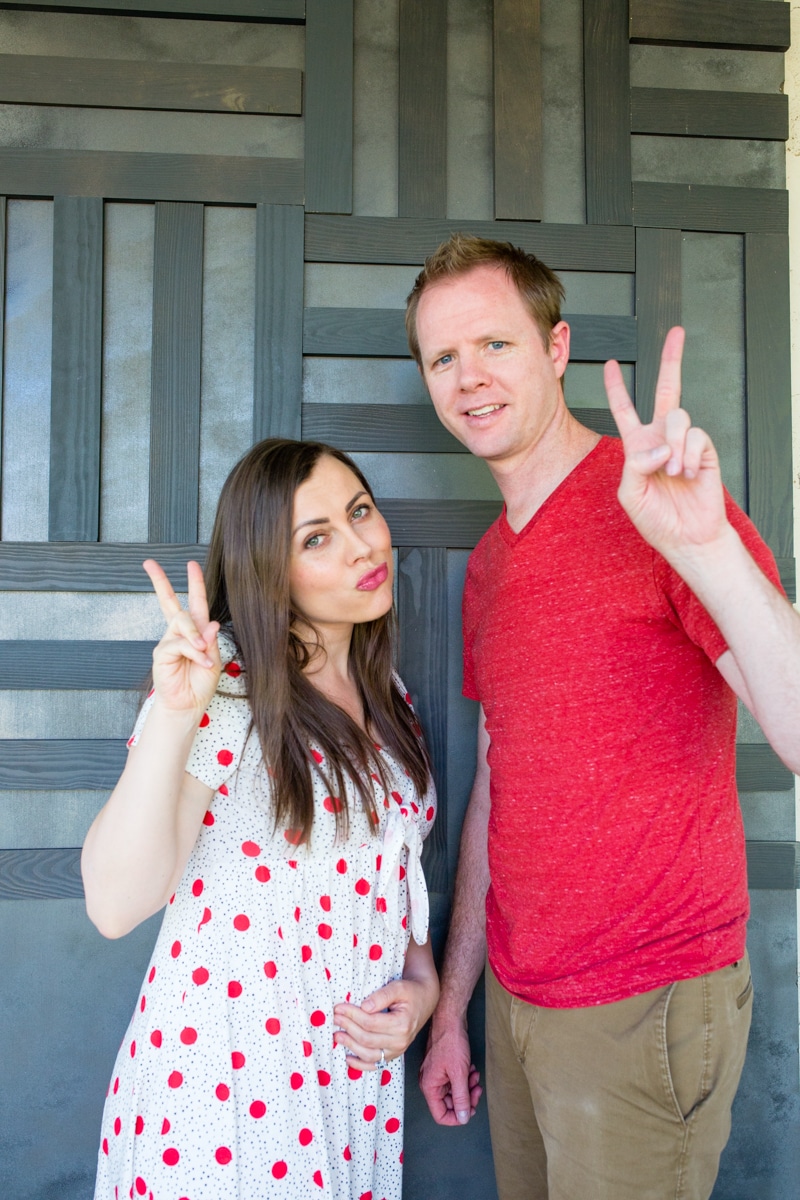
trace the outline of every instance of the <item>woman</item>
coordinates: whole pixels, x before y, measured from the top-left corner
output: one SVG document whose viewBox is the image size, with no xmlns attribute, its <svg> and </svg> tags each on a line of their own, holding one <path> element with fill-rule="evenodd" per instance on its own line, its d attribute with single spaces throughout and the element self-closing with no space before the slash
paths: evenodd
<svg viewBox="0 0 800 1200">
<path fill-rule="evenodd" d="M 169 626 L 153 657 L 153 691 L 139 716 L 123 776 L 86 837 L 82 865 L 89 916 L 106 936 L 119 937 L 167 903 L 166 915 L 132 1021 L 119 1053 L 105 1108 L 96 1199 L 204 1200 L 329 1197 L 339 1200 L 398 1200 L 402 1188 L 403 1052 L 435 1007 L 439 988 L 427 938 L 428 904 L 418 854 L 435 812 L 429 765 L 413 712 L 391 667 L 392 557 L 389 531 L 359 470 L 344 454 L 327 446 L 274 439 L 256 445 L 233 470 L 222 491 L 205 572 L 188 563 L 189 612 L 183 612 L 160 566 L 144 563 Z"/>
</svg>

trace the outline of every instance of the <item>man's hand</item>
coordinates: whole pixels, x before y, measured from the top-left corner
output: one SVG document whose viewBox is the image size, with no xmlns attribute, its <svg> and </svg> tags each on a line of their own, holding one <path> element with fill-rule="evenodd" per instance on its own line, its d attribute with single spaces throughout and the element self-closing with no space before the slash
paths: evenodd
<svg viewBox="0 0 800 1200">
<path fill-rule="evenodd" d="M 435 1122 L 442 1125 L 465 1125 L 474 1114 L 482 1092 L 479 1082 L 479 1074 L 471 1060 L 469 1041 L 465 1027 L 460 1022 L 438 1031 L 434 1020 L 426 1054 L 419 1072 L 420 1086 Z"/>
<path fill-rule="evenodd" d="M 684 330 L 678 326 L 670 330 L 664 344 L 656 389 L 653 423 L 643 426 L 628 395 L 618 363 L 607 362 L 604 375 L 609 405 L 624 444 L 625 464 L 618 494 L 621 504 L 644 539 L 674 564 L 685 554 L 724 538 L 728 527 L 718 457 L 709 435 L 693 425 L 687 412 L 681 408 L 681 363 L 684 340 Z"/>
</svg>

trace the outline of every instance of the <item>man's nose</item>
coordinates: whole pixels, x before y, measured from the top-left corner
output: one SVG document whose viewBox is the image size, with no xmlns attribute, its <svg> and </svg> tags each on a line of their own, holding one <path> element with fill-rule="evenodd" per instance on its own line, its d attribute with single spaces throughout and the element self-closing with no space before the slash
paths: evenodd
<svg viewBox="0 0 800 1200">
<path fill-rule="evenodd" d="M 488 373 L 484 362 L 478 354 L 472 354 L 462 355 L 459 361 L 459 386 L 461 390 L 472 391 L 488 382 Z"/>
</svg>

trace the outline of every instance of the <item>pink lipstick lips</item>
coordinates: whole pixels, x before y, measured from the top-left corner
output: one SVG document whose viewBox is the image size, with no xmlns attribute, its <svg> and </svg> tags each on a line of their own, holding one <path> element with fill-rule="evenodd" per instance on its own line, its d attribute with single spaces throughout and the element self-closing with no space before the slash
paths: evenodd
<svg viewBox="0 0 800 1200">
<path fill-rule="evenodd" d="M 388 565 L 385 563 L 361 577 L 356 586 L 358 590 L 371 591 L 376 589 L 385 581 L 388 576 Z"/>
</svg>

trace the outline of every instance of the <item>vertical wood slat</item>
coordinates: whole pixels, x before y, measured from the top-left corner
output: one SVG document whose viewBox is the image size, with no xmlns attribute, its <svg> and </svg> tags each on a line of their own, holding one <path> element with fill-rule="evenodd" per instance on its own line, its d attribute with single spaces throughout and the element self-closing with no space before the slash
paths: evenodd
<svg viewBox="0 0 800 1200">
<path fill-rule="evenodd" d="M 447 0 L 400 0 L 398 162 L 398 216 L 403 217 L 445 217 L 447 204 Z"/>
<path fill-rule="evenodd" d="M 415 709 L 423 726 L 433 762 L 438 794 L 438 815 L 427 841 L 424 860 L 426 879 L 430 891 L 447 893 L 449 889 L 447 854 L 447 596 L 447 553 L 444 547 L 401 549 L 399 559 L 398 603 L 400 622 L 400 673 L 411 693 Z"/>
<path fill-rule="evenodd" d="M 627 225 L 632 223 L 631 182 L 630 87 L 628 20 L 628 0 L 584 0 L 584 95 L 587 223 Z"/>
<path fill-rule="evenodd" d="M 542 82 L 540 16 L 540 0 L 494 0 L 493 36 L 494 42 L 493 71 L 494 77 L 494 219 L 542 220 Z"/>
<path fill-rule="evenodd" d="M 777 557 L 792 556 L 792 433 L 791 422 L 789 244 L 785 234 L 745 234 L 745 338 L 747 409 L 748 513 Z"/>
<path fill-rule="evenodd" d="M 204 209 L 201 204 L 164 202 L 156 204 L 155 225 L 152 366 L 151 383 L 149 538 L 151 542 L 196 542 L 198 526 L 198 505 Z"/>
<path fill-rule="evenodd" d="M 259 205 L 257 209 L 254 396 L 253 429 L 254 442 L 269 437 L 301 438 L 304 236 L 304 210 L 301 206 Z"/>
<path fill-rule="evenodd" d="M 353 0 L 307 0 L 306 11 L 305 68 L 305 198 L 307 212 L 350 213 L 352 209 L 353 129 Z"/>
<path fill-rule="evenodd" d="M 49 540 L 54 541 L 97 541 L 99 536 L 100 444 L 102 365 L 103 200 L 97 197 L 54 197 L 54 215 L 50 459 L 49 488 Z"/>
<path fill-rule="evenodd" d="M 0 196 L 0 484 L 2 480 L 3 444 L 3 394 L 5 373 L 4 368 L 4 354 L 5 338 L 4 334 L 5 298 L 6 232 L 7 201 L 5 196 Z M 2 488 L 0 488 L 0 529 L 2 526 Z"/>
<path fill-rule="evenodd" d="M 652 420 L 655 390 L 663 342 L 668 330 L 681 321 L 681 269 L 682 235 L 680 230 L 636 229 L 636 310 L 638 334 L 638 357 L 636 367 L 636 408 L 641 420 L 646 423 Z"/>
</svg>

